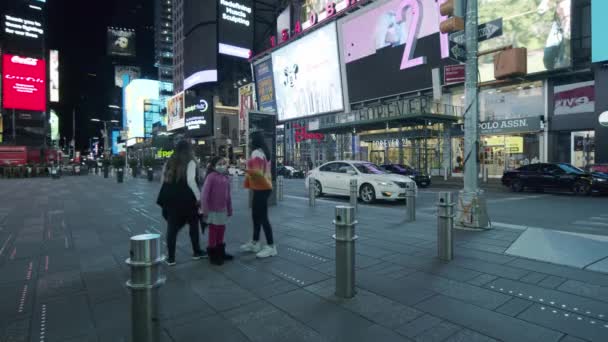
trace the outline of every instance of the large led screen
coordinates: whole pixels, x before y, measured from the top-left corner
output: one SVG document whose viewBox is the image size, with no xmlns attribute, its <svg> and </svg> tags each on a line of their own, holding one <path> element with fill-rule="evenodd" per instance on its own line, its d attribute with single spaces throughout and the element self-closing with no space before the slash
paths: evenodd
<svg viewBox="0 0 608 342">
<path fill-rule="evenodd" d="M 295 119 L 307 116 L 339 111 L 344 110 L 335 22 L 331 23 L 304 37 L 279 49 L 272 53 L 272 59 L 278 118 L 281 121 Z"/>
<path fill-rule="evenodd" d="M 254 23 L 253 18 L 253 8 L 251 0 L 219 0 L 219 13 L 218 17 L 219 31 L 219 53 L 249 59 L 253 42 Z"/>
<path fill-rule="evenodd" d="M 571 63 L 571 0 L 479 0 L 479 24 L 502 18 L 503 23 L 503 35 L 495 38 L 484 41 L 479 44 L 480 51 L 488 50 L 509 45 L 516 47 L 526 47 L 528 52 L 527 67 L 528 73 L 535 73 L 569 67 Z M 493 55 L 486 55 L 479 58 L 480 81 L 486 81 L 494 79 Z"/>
<path fill-rule="evenodd" d="M 258 108 L 260 111 L 267 112 L 276 113 L 275 89 L 273 79 L 273 74 L 272 61 L 269 57 L 253 65 L 256 87 L 256 92 Z"/>
<path fill-rule="evenodd" d="M 169 131 L 181 128 L 185 126 L 184 101 L 184 91 L 167 100 L 167 130 Z"/>
<path fill-rule="evenodd" d="M 392 0 L 374 3 L 340 20 L 340 29 L 343 58 L 345 65 L 350 103 L 354 103 L 432 88 L 432 69 L 437 68 L 442 70 L 445 65 L 456 64 L 449 57 L 448 35 L 439 34 L 439 25 L 441 18 L 439 11 L 439 2 L 433 1 L 401 0 Z"/>
<path fill-rule="evenodd" d="M 50 50 L 49 55 L 49 59 L 50 63 L 49 66 L 50 70 L 49 75 L 50 81 L 49 79 L 49 84 L 50 102 L 59 102 L 60 97 L 59 92 L 59 55 L 57 50 Z"/>
<path fill-rule="evenodd" d="M 212 136 L 214 133 L 214 114 L 213 97 L 214 93 L 212 87 L 205 87 L 207 88 L 198 89 L 197 91 L 189 90 L 185 92 L 184 101 L 185 126 L 186 126 L 189 137 L 203 137 Z"/>
<path fill-rule="evenodd" d="M 153 80 L 137 79 L 130 82 L 125 88 L 125 97 L 126 113 L 128 132 L 128 139 L 140 137 L 144 137 L 144 100 L 158 100 L 159 94 L 159 82 Z"/>
<path fill-rule="evenodd" d="M 604 0 L 591 0 L 591 23 L 592 31 L 591 35 L 592 43 L 592 62 L 602 62 L 608 60 L 608 35 L 606 35 L 606 29 L 605 16 L 608 11 L 608 1 Z"/>
<path fill-rule="evenodd" d="M 135 43 L 136 35 L 135 31 L 133 30 L 119 28 L 115 28 L 109 27 L 107 33 L 107 47 L 109 55 L 134 57 L 136 54 L 136 47 Z"/>
<path fill-rule="evenodd" d="M 3 96 L 3 107 L 7 108 L 38 111 L 46 111 L 46 69 L 44 60 L 7 54 L 3 55 L 3 80 L 2 84 Z"/>
</svg>

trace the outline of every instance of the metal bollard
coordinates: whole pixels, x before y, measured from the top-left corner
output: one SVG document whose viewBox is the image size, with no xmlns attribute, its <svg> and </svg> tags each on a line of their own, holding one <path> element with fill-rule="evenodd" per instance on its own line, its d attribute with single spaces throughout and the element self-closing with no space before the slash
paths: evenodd
<svg viewBox="0 0 608 342">
<path fill-rule="evenodd" d="M 416 219 L 416 186 L 414 182 L 406 182 L 406 222 L 414 222 Z"/>
<path fill-rule="evenodd" d="M 315 199 L 316 201 L 315 194 L 315 180 L 313 177 L 309 177 L 309 207 L 313 208 L 316 206 Z"/>
<path fill-rule="evenodd" d="M 445 167 L 444 170 L 444 181 L 447 181 L 448 179 L 448 167 Z"/>
<path fill-rule="evenodd" d="M 357 237 L 355 234 L 355 227 L 357 223 L 355 219 L 355 209 L 350 206 L 336 206 L 335 211 L 335 218 L 334 222 L 335 228 L 335 235 L 333 235 L 336 244 L 335 249 L 336 284 L 335 293 L 337 297 L 346 298 L 352 298 L 356 294 L 355 285 L 355 241 Z"/>
<path fill-rule="evenodd" d="M 283 201 L 284 180 L 284 177 L 282 176 L 278 176 L 277 179 L 277 200 L 279 201 Z"/>
<path fill-rule="evenodd" d="M 357 179 L 351 179 L 350 182 L 350 204 L 354 209 L 356 215 L 358 211 L 358 184 Z"/>
<path fill-rule="evenodd" d="M 448 192 L 440 192 L 438 195 L 438 200 L 437 207 L 438 205 L 437 232 L 437 251 L 439 259 L 445 261 L 451 261 L 453 258 L 453 240 L 454 212 L 454 204 L 452 200 L 452 193 Z"/>
<path fill-rule="evenodd" d="M 488 182 L 489 170 L 487 167 L 484 167 L 483 170 L 483 182 L 486 183 Z"/>
<path fill-rule="evenodd" d="M 159 289 L 165 282 L 165 278 L 161 271 L 161 263 L 166 259 L 162 253 L 161 236 L 158 234 L 143 234 L 131 237 L 130 242 L 130 258 L 125 261 L 131 268 L 131 278 L 126 284 L 131 290 L 131 307 L 132 341 L 160 342 L 160 335 L 159 303 L 158 294 Z"/>
</svg>

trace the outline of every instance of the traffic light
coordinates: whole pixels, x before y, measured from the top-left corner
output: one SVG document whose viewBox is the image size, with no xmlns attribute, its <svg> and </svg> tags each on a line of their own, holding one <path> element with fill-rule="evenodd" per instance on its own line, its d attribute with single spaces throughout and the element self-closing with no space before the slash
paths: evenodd
<svg viewBox="0 0 608 342">
<path fill-rule="evenodd" d="M 445 0 L 440 7 L 440 14 L 448 18 L 440 23 L 440 32 L 445 34 L 464 30 L 465 29 L 465 25 L 463 17 L 464 14 L 463 5 L 464 0 Z"/>
</svg>

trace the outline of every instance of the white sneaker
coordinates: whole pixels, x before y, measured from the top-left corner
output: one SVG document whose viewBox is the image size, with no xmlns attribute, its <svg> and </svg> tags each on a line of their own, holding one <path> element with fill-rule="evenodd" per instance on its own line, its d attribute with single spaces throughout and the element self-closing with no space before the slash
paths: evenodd
<svg viewBox="0 0 608 342">
<path fill-rule="evenodd" d="M 260 252 L 262 249 L 262 247 L 259 241 L 253 241 L 254 240 L 247 242 L 247 243 L 240 246 L 240 249 L 245 252 L 249 252 L 256 253 Z"/>
<path fill-rule="evenodd" d="M 261 258 L 265 258 L 275 256 L 278 254 L 277 251 L 276 246 L 272 245 L 273 246 L 266 245 L 261 251 L 256 254 L 256 257 Z"/>
</svg>

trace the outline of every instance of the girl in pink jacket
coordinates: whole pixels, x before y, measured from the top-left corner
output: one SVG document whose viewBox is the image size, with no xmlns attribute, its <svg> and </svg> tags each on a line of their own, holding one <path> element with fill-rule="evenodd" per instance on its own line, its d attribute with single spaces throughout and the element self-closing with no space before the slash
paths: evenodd
<svg viewBox="0 0 608 342">
<path fill-rule="evenodd" d="M 224 235 L 228 218 L 232 216 L 232 206 L 230 186 L 230 181 L 227 175 L 227 162 L 224 158 L 218 157 L 214 157 L 211 161 L 207 170 L 207 173 L 201 193 L 201 211 L 209 226 L 208 246 L 207 250 L 210 262 L 216 265 L 221 265 L 226 260 L 232 260 L 233 256 L 226 253 L 224 239 Z"/>
</svg>

